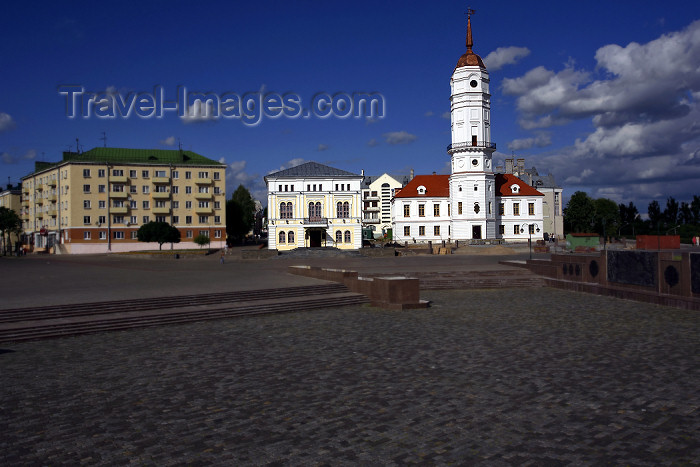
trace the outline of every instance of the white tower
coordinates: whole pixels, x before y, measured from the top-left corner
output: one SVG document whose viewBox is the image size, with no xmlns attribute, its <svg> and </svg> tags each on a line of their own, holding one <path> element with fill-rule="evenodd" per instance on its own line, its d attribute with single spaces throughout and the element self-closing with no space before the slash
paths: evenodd
<svg viewBox="0 0 700 467">
<path fill-rule="evenodd" d="M 492 166 L 492 155 L 496 148 L 490 137 L 490 109 L 489 76 L 482 59 L 472 51 L 473 44 L 470 17 L 475 12 L 468 9 L 468 18 L 466 43 L 467 51 L 460 57 L 451 79 L 451 128 L 452 142 L 446 150 L 451 157 L 450 195 L 451 213 L 451 236 L 456 239 L 496 238 L 495 193 L 495 178 Z"/>
</svg>

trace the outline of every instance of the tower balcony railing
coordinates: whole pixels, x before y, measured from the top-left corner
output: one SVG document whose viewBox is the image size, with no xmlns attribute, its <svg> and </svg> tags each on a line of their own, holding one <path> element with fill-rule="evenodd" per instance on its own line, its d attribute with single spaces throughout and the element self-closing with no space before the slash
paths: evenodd
<svg viewBox="0 0 700 467">
<path fill-rule="evenodd" d="M 451 152 L 463 149 L 472 148 L 477 148 L 496 149 L 496 143 L 484 141 L 467 141 L 469 142 L 454 143 L 447 146 L 447 152 Z"/>
</svg>

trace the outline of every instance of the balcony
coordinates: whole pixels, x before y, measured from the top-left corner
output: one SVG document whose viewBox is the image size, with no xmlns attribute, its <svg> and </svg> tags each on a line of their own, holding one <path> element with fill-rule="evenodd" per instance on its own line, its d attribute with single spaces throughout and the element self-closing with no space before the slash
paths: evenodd
<svg viewBox="0 0 700 467">
<path fill-rule="evenodd" d="M 44 217 L 44 213 L 42 212 L 37 212 L 35 215 L 36 218 L 38 219 L 42 219 Z"/>
<path fill-rule="evenodd" d="M 111 192 L 109 193 L 109 197 L 115 199 L 127 199 L 128 195 L 129 194 L 125 191 L 121 192 Z"/>
<path fill-rule="evenodd" d="M 112 207 L 110 208 L 110 212 L 113 214 L 127 214 L 129 209 L 127 206 L 121 206 L 117 207 Z"/>
<path fill-rule="evenodd" d="M 460 151 L 465 151 L 471 148 L 492 149 L 496 150 L 496 143 L 483 141 L 473 141 L 469 142 L 454 143 L 447 146 L 447 152 L 450 154 Z"/>
<path fill-rule="evenodd" d="M 170 193 L 168 192 L 153 192 L 152 194 L 152 198 L 155 199 L 169 199 L 170 197 Z"/>
<path fill-rule="evenodd" d="M 379 201 L 380 199 L 380 197 L 378 196 L 369 196 L 369 195 L 362 198 L 363 201 Z"/>
<path fill-rule="evenodd" d="M 57 215 L 57 211 L 56 207 L 50 207 L 48 211 L 48 215 L 52 217 L 56 217 Z"/>
<path fill-rule="evenodd" d="M 363 211 L 368 212 L 376 212 L 380 211 L 380 207 L 376 206 L 378 207 L 367 207 L 363 208 Z"/>
<path fill-rule="evenodd" d="M 195 178 L 195 183 L 199 185 L 208 185 L 212 184 L 212 179 L 210 178 Z"/>
<path fill-rule="evenodd" d="M 56 202 L 57 200 L 57 196 L 56 194 L 52 194 L 48 196 L 48 200 L 52 202 Z"/>
<path fill-rule="evenodd" d="M 195 192 L 194 196 L 196 199 L 207 200 L 211 200 L 212 198 L 212 194 L 210 193 L 198 193 L 200 192 L 196 193 Z"/>
<path fill-rule="evenodd" d="M 111 176 L 110 178 L 109 176 L 109 181 L 112 183 L 126 183 L 128 180 L 126 176 Z"/>
<path fill-rule="evenodd" d="M 43 205 L 44 201 L 44 199 L 42 198 L 37 197 L 35 200 L 35 204 L 42 205 Z"/>
<path fill-rule="evenodd" d="M 48 181 L 47 185 L 50 187 L 55 188 L 57 184 L 57 181 L 52 179 L 53 180 Z"/>
<path fill-rule="evenodd" d="M 159 215 L 157 214 L 161 215 L 166 214 L 164 215 L 170 214 L 170 208 L 168 207 L 153 207 L 152 210 L 153 213 Z"/>
<path fill-rule="evenodd" d="M 170 182 L 170 177 L 154 177 L 152 180 L 154 184 L 169 184 Z"/>
<path fill-rule="evenodd" d="M 380 223 L 380 219 L 378 218 L 363 218 L 362 222 L 365 224 L 378 224 Z"/>
<path fill-rule="evenodd" d="M 315 216 L 311 216 L 313 217 L 308 217 L 303 219 L 303 224 L 309 226 L 322 226 L 327 227 L 328 225 L 328 219 L 326 218 Z"/>
<path fill-rule="evenodd" d="M 194 207 L 195 213 L 202 215 L 212 214 L 213 212 L 212 208 L 210 207 Z"/>
<path fill-rule="evenodd" d="M 44 185 L 42 184 L 37 184 L 35 187 L 36 191 L 43 191 L 44 189 Z"/>
<path fill-rule="evenodd" d="M 29 207 L 30 203 L 29 200 L 24 199 L 24 200 L 21 201 L 21 206 L 24 207 Z"/>
</svg>

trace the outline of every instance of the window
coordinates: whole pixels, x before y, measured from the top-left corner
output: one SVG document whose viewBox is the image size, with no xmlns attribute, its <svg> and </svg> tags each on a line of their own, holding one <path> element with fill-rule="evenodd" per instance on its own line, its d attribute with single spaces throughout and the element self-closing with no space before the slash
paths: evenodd
<svg viewBox="0 0 700 467">
<path fill-rule="evenodd" d="M 192 201 L 186 201 L 185 204 L 185 208 L 187 209 L 191 209 L 192 207 Z"/>
<path fill-rule="evenodd" d="M 346 230 L 344 234 L 344 242 L 347 243 L 351 243 L 351 232 L 348 230 Z"/>
<path fill-rule="evenodd" d="M 172 186 L 172 193 L 175 194 L 179 194 L 179 187 L 177 186 Z"/>
<path fill-rule="evenodd" d="M 518 225 L 514 225 L 513 228 L 513 234 L 519 234 L 519 229 Z"/>
<path fill-rule="evenodd" d="M 288 244 L 293 244 L 295 241 L 295 236 L 293 231 L 289 231 L 291 232 L 288 232 L 288 236 L 287 240 Z"/>
<path fill-rule="evenodd" d="M 499 224 L 499 233 L 500 235 L 504 235 L 505 233 L 505 225 L 501 224 L 500 226 Z"/>
<path fill-rule="evenodd" d="M 115 239 L 124 239 L 124 232 L 122 231 L 115 231 L 113 237 Z"/>
<path fill-rule="evenodd" d="M 98 224 L 105 224 L 106 222 L 106 216 L 99 216 L 98 219 Z"/>
<path fill-rule="evenodd" d="M 155 219 L 156 222 L 166 222 L 166 216 L 156 216 Z"/>
<path fill-rule="evenodd" d="M 447 216 L 449 217 L 451 214 L 451 205 L 448 204 L 447 207 Z"/>
<path fill-rule="evenodd" d="M 90 240 L 91 238 L 91 232 L 87 231 L 85 231 L 83 232 L 84 236 L 84 240 Z"/>
<path fill-rule="evenodd" d="M 424 236 L 425 234 L 425 226 L 419 226 L 419 236 Z"/>
<path fill-rule="evenodd" d="M 208 222 L 208 216 L 199 216 L 199 223 L 202 224 L 207 224 Z"/>
<path fill-rule="evenodd" d="M 86 193 L 90 193 L 90 185 L 86 184 L 87 185 L 83 185 L 83 192 Z"/>
<path fill-rule="evenodd" d="M 425 205 L 423 204 L 419 204 L 418 210 L 419 212 L 419 217 L 424 217 L 425 215 Z"/>
<path fill-rule="evenodd" d="M 137 178 L 137 170 L 130 170 L 129 173 L 130 178 Z"/>
<path fill-rule="evenodd" d="M 166 172 L 165 170 L 156 170 L 154 174 L 155 177 L 167 177 Z"/>
<path fill-rule="evenodd" d="M 142 223 L 145 224 L 149 223 L 150 221 L 150 217 L 148 216 L 143 216 L 142 219 Z"/>
<path fill-rule="evenodd" d="M 99 234 L 99 240 L 106 240 L 107 238 L 107 232 L 105 231 L 100 231 Z"/>
<path fill-rule="evenodd" d="M 336 233 L 335 237 L 336 243 L 342 243 L 342 239 L 343 235 L 342 231 L 336 231 Z"/>
<path fill-rule="evenodd" d="M 172 208 L 174 209 L 178 209 L 179 207 L 179 201 L 172 201 Z"/>
<path fill-rule="evenodd" d="M 404 217 L 410 217 L 410 205 L 407 204 L 403 206 L 403 213 Z"/>
<path fill-rule="evenodd" d="M 198 186 L 198 192 L 201 193 L 209 193 L 209 187 L 204 186 L 200 186 L 199 188 Z"/>
<path fill-rule="evenodd" d="M 173 171 L 172 172 L 172 178 L 174 179 L 178 179 L 179 177 L 179 172 L 175 170 Z"/>
<path fill-rule="evenodd" d="M 113 207 L 122 208 L 124 207 L 124 202 L 121 200 L 113 200 Z"/>
<path fill-rule="evenodd" d="M 130 216 L 130 224 L 134 224 L 134 226 L 137 222 L 137 216 Z"/>
<path fill-rule="evenodd" d="M 163 185 L 158 185 L 154 187 L 154 192 L 161 193 L 167 193 L 167 186 Z"/>
<path fill-rule="evenodd" d="M 463 211 L 463 204 L 460 200 L 460 202 L 458 202 L 458 214 L 461 215 Z"/>
<path fill-rule="evenodd" d="M 123 224 L 124 222 L 124 216 L 113 216 L 113 223 L 116 224 Z"/>
<path fill-rule="evenodd" d="M 192 187 L 190 186 L 186 186 L 185 189 L 185 193 L 187 194 L 191 194 L 192 192 Z"/>
<path fill-rule="evenodd" d="M 346 202 L 338 202 L 337 205 L 337 217 L 340 218 L 349 218 L 349 202 L 345 201 Z"/>
<path fill-rule="evenodd" d="M 124 185 L 118 184 L 112 184 L 112 192 L 117 192 L 121 193 L 124 192 Z"/>
<path fill-rule="evenodd" d="M 84 225 L 85 223 L 86 225 L 91 223 L 91 217 L 89 216 L 84 216 L 83 221 Z"/>
<path fill-rule="evenodd" d="M 434 236 L 439 236 L 440 234 L 440 226 L 434 226 Z"/>
<path fill-rule="evenodd" d="M 474 203 L 474 211 L 477 215 L 480 211 L 480 206 L 478 202 L 476 203 Z"/>
<path fill-rule="evenodd" d="M 214 204 L 214 209 L 219 209 L 221 208 L 220 203 L 220 201 L 215 201 Z"/>
<path fill-rule="evenodd" d="M 146 200 L 145 199 L 142 203 L 142 208 L 145 209 L 150 209 L 150 201 Z"/>
<path fill-rule="evenodd" d="M 149 171 L 147 170 L 142 170 L 142 178 L 149 178 Z"/>
<path fill-rule="evenodd" d="M 193 232 L 191 230 L 187 230 L 186 233 L 186 238 L 193 238 Z"/>
<path fill-rule="evenodd" d="M 209 208 L 209 202 L 207 201 L 199 201 L 198 203 L 198 207 L 201 208 Z M 157 207 L 161 207 L 162 206 L 158 206 L 158 201 L 156 204 Z"/>
<path fill-rule="evenodd" d="M 310 202 L 309 205 L 309 217 L 312 218 L 321 218 L 322 214 L 322 207 L 320 202 Z"/>
<path fill-rule="evenodd" d="M 129 188 L 129 192 L 132 194 L 136 194 L 138 190 L 136 185 L 131 185 Z"/>
<path fill-rule="evenodd" d="M 137 231 L 131 231 L 130 234 L 130 238 L 136 240 L 138 238 L 137 233 Z"/>
<path fill-rule="evenodd" d="M 213 175 L 213 179 L 216 180 L 220 180 L 220 173 L 218 172 L 214 172 Z"/>
<path fill-rule="evenodd" d="M 278 237 L 278 243 L 283 244 L 287 243 L 286 242 L 286 236 L 284 231 L 280 231 Z"/>
<path fill-rule="evenodd" d="M 221 230 L 215 230 L 214 233 L 214 238 L 221 238 Z"/>
<path fill-rule="evenodd" d="M 101 193 L 105 193 L 106 191 L 106 185 L 101 185 L 103 184 L 99 185 L 98 186 L 98 192 Z"/>
<path fill-rule="evenodd" d="M 501 216 L 505 214 L 505 210 L 504 203 L 499 203 L 499 215 L 501 215 Z"/>
<path fill-rule="evenodd" d="M 220 194 L 221 192 L 221 191 L 220 187 L 214 187 L 213 190 L 214 194 Z"/>
<path fill-rule="evenodd" d="M 179 216 L 173 216 L 172 219 L 172 223 L 174 224 L 178 224 L 179 222 Z"/>
<path fill-rule="evenodd" d="M 119 169 L 114 169 L 112 172 L 112 176 L 119 176 L 119 177 L 123 176 L 124 173 L 123 170 Z"/>
<path fill-rule="evenodd" d="M 89 170 L 91 169 L 83 169 L 83 177 L 86 178 L 90 178 L 91 171 Z"/>
<path fill-rule="evenodd" d="M 293 218 L 293 210 L 292 203 L 290 202 L 284 203 L 286 202 L 282 202 L 281 204 L 280 202 L 280 218 L 285 219 L 289 219 Z"/>
<path fill-rule="evenodd" d="M 520 207 L 519 203 L 514 203 L 513 208 L 513 214 L 514 216 L 518 216 L 520 215 L 520 211 L 519 207 Z"/>
<path fill-rule="evenodd" d="M 144 185 L 143 187 L 142 185 L 142 193 L 145 194 L 149 194 L 150 190 L 150 187 L 148 185 Z"/>
<path fill-rule="evenodd" d="M 221 216 L 214 216 L 214 223 L 216 224 L 220 224 L 221 222 Z"/>
<path fill-rule="evenodd" d="M 204 236 L 209 237 L 209 231 L 207 230 L 200 230 L 199 233 L 199 235 L 203 235 Z"/>
<path fill-rule="evenodd" d="M 478 191 L 478 185 L 475 184 L 474 187 L 474 191 Z"/>
<path fill-rule="evenodd" d="M 488 203 L 488 214 L 490 215 L 492 212 L 492 203 L 490 200 Z"/>
<path fill-rule="evenodd" d="M 535 203 L 528 203 L 528 213 L 530 216 L 534 216 L 535 214 Z"/>
<path fill-rule="evenodd" d="M 198 178 L 208 178 L 208 172 L 204 171 L 200 171 L 198 174 Z"/>
<path fill-rule="evenodd" d="M 137 201 L 133 200 L 132 199 L 129 203 L 129 207 L 132 209 L 137 209 Z"/>
<path fill-rule="evenodd" d="M 84 209 L 90 209 L 91 207 L 91 201 L 89 200 L 84 200 L 83 205 Z"/>
<path fill-rule="evenodd" d="M 440 215 L 440 205 L 438 204 L 434 204 L 434 217 L 439 217 Z"/>
<path fill-rule="evenodd" d="M 404 226 L 404 236 L 410 236 L 410 226 Z"/>
<path fill-rule="evenodd" d="M 105 169 L 98 169 L 98 177 L 105 177 Z"/>
</svg>

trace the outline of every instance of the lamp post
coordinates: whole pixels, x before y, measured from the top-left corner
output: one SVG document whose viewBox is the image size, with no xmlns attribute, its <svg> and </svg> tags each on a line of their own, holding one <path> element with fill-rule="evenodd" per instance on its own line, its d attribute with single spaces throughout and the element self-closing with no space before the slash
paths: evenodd
<svg viewBox="0 0 700 467">
<path fill-rule="evenodd" d="M 524 233 L 524 227 L 526 226 L 528 227 L 529 237 L 528 243 L 529 247 L 529 259 L 532 260 L 532 247 L 531 243 L 532 235 L 532 230 L 536 230 L 539 234 L 540 230 L 537 224 L 529 224 L 525 223 L 523 224 L 522 224 L 520 229 L 520 233 Z M 530 227 L 535 227 L 531 230 Z"/>
</svg>

